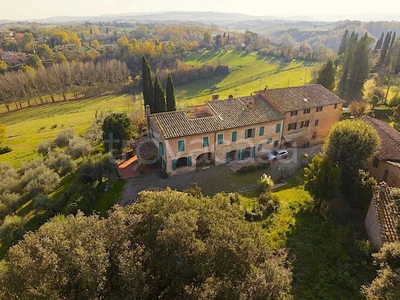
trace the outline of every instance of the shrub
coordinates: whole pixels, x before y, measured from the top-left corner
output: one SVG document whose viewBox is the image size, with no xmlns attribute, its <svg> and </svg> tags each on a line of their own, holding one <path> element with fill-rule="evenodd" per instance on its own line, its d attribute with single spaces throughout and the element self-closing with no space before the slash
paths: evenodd
<svg viewBox="0 0 400 300">
<path fill-rule="evenodd" d="M 47 209 L 49 203 L 49 199 L 47 195 L 42 194 L 35 197 L 33 203 L 33 208 L 39 210 L 46 210 L 46 207 Z"/>
<path fill-rule="evenodd" d="M 44 141 L 39 144 L 37 149 L 38 153 L 44 156 L 46 156 L 54 147 L 54 143 L 52 141 L 48 140 L 47 140 L 45 141 Z"/>
<path fill-rule="evenodd" d="M 271 177 L 272 176 L 266 175 L 264 172 L 261 177 L 259 183 L 259 187 L 262 192 L 271 192 L 274 185 L 274 183 Z"/>
<path fill-rule="evenodd" d="M 44 161 L 45 165 L 54 170 L 61 176 L 64 176 L 69 173 L 75 170 L 76 168 L 76 162 L 68 155 L 64 153 L 60 152 L 50 152 L 47 159 Z"/>
<path fill-rule="evenodd" d="M 68 146 L 70 140 L 74 138 L 75 136 L 75 134 L 73 128 L 67 128 L 67 129 L 60 131 L 57 135 L 54 141 L 55 145 L 56 145 L 59 147 L 64 147 Z"/>
<path fill-rule="evenodd" d="M 66 151 L 74 158 L 76 159 L 80 157 L 83 157 L 89 154 L 92 149 L 92 148 L 89 142 L 84 139 L 80 137 L 75 136 L 74 138 L 70 140 Z"/>
<path fill-rule="evenodd" d="M 387 101 L 387 105 L 390 107 L 396 107 L 394 106 L 400 105 L 400 93 L 398 92 L 396 92 L 394 96 L 390 99 Z"/>
<path fill-rule="evenodd" d="M 21 237 L 24 231 L 24 227 L 25 223 L 24 219 L 19 216 L 15 215 L 8 215 L 10 216 L 6 216 L 3 223 L 0 227 L 0 238 L 8 238 L 12 239 L 19 238 Z"/>
<path fill-rule="evenodd" d="M 0 146 L 0 155 L 3 154 L 4 154 L 8 153 L 12 151 L 12 148 L 8 146 Z"/>
</svg>

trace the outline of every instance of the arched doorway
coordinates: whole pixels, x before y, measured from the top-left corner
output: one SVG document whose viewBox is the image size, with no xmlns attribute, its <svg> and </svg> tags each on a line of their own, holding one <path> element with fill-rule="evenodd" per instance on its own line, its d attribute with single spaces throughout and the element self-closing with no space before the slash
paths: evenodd
<svg viewBox="0 0 400 300">
<path fill-rule="evenodd" d="M 196 159 L 196 167 L 204 167 L 209 165 L 213 163 L 212 159 L 212 155 L 211 152 L 207 152 L 207 153 L 200 154 Z"/>
</svg>

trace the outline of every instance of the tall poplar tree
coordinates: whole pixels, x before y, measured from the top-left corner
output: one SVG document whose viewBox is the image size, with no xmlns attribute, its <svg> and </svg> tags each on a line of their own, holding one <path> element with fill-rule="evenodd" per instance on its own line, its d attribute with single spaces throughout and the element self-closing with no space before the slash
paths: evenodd
<svg viewBox="0 0 400 300">
<path fill-rule="evenodd" d="M 176 103 L 174 87 L 174 86 L 171 74 L 170 76 L 169 74 L 167 78 L 166 89 L 166 101 L 167 111 L 176 111 Z"/>
<path fill-rule="evenodd" d="M 326 88 L 331 91 L 333 91 L 335 84 L 336 69 L 332 60 L 333 59 L 329 59 L 327 63 L 323 65 L 323 66 L 318 73 L 318 76 L 315 83 L 320 84 Z"/>
<path fill-rule="evenodd" d="M 153 87 L 152 83 L 150 66 L 148 60 L 143 55 L 142 60 L 142 75 L 143 93 L 144 103 L 145 109 L 147 105 L 149 105 L 151 113 L 155 112 L 154 111 L 154 100 Z"/>
<path fill-rule="evenodd" d="M 165 112 L 166 110 L 165 94 L 160 82 L 159 79 L 158 75 L 156 75 L 154 83 L 154 113 Z"/>
</svg>

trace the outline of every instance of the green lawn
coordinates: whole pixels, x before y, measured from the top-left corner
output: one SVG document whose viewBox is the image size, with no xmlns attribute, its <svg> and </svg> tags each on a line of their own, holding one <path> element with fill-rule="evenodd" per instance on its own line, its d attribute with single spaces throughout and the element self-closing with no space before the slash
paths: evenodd
<svg viewBox="0 0 400 300">
<path fill-rule="evenodd" d="M 368 245 L 363 232 L 362 220 L 350 211 L 339 212 L 340 218 L 332 214 L 321 214 L 314 211 L 311 197 L 303 188 L 303 179 L 301 172 L 287 180 L 287 184 L 276 189 L 274 193 L 279 199 L 281 206 L 279 212 L 265 220 L 259 223 L 264 228 L 269 241 L 274 249 L 286 248 L 288 252 L 288 257 L 293 269 L 293 279 L 292 292 L 295 299 L 362 299 L 359 292 L 361 286 L 372 279 L 376 274 L 372 264 Z M 258 191 L 240 193 L 242 206 L 250 208 L 257 203 Z"/>
</svg>

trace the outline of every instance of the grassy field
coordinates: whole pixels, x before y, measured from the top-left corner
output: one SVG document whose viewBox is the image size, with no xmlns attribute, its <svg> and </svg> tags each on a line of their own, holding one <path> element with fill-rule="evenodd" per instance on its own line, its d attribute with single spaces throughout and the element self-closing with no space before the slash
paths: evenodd
<svg viewBox="0 0 400 300">
<path fill-rule="evenodd" d="M 247 96 L 256 91 L 262 89 L 267 85 L 270 88 L 275 88 L 304 85 L 312 80 L 312 73 L 314 69 L 318 68 L 319 64 L 294 60 L 288 63 L 282 61 L 274 58 L 261 56 L 255 52 L 237 51 L 232 50 L 228 51 L 210 51 L 203 53 L 191 53 L 185 60 L 186 63 L 195 65 L 204 64 L 216 65 L 220 64 L 230 66 L 231 70 L 230 74 L 209 79 L 201 80 L 194 83 L 175 88 L 179 107 L 184 109 L 186 106 L 204 102 L 211 99 L 211 94 L 220 94 L 220 99 L 224 99 L 231 95 L 236 97 L 243 96 Z"/>
<path fill-rule="evenodd" d="M 9 153 L 0 156 L 0 161 L 5 161 L 18 168 L 23 161 L 30 161 L 38 156 L 36 149 L 39 143 L 43 141 L 52 139 L 56 136 L 58 132 L 71 126 L 78 135 L 87 130 L 90 125 L 95 119 L 95 113 L 106 115 L 112 112 L 131 112 L 133 108 L 138 109 L 142 106 L 138 103 L 133 103 L 131 95 L 123 95 L 119 96 L 111 95 L 97 98 L 83 100 L 62 102 L 51 104 L 51 103 L 39 106 L 27 108 L 17 111 L 0 115 L 0 123 L 5 125 L 7 130 L 7 137 L 3 144 L 9 146 L 14 150 Z"/>
<path fill-rule="evenodd" d="M 371 261 L 370 250 L 362 229 L 362 220 L 355 214 L 348 210 L 337 213 L 319 213 L 314 211 L 311 196 L 303 189 L 303 177 L 301 172 L 288 180 L 287 184 L 273 191 L 278 198 L 281 205 L 279 212 L 260 222 L 273 248 L 278 249 L 284 246 L 288 251 L 288 257 L 292 267 L 293 275 L 292 293 L 295 299 L 363 299 L 359 293 L 361 285 L 372 280 L 376 273 Z M 249 192 L 240 193 L 241 203 L 248 209 L 257 204 L 258 191 L 254 190 Z"/>
</svg>

